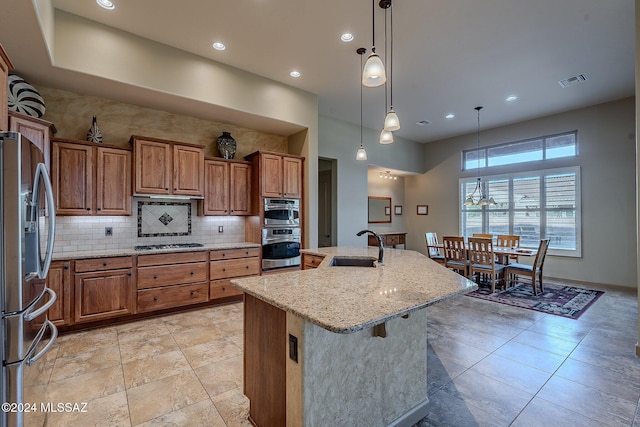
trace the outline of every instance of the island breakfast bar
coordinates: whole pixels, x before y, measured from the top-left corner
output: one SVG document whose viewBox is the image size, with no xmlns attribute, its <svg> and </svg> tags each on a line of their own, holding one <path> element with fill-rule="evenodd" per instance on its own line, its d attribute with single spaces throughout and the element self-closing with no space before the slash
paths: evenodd
<svg viewBox="0 0 640 427">
<path fill-rule="evenodd" d="M 474 283 L 434 262 L 418 252 L 386 248 L 383 265 L 373 262 L 374 267 L 334 266 L 334 257 L 377 259 L 378 249 L 370 247 L 333 247 L 302 250 L 302 252 L 325 257 L 316 269 L 232 280 L 232 284 L 245 291 L 244 318 L 244 392 L 250 401 L 250 421 L 259 427 L 348 425 L 353 426 L 398 426 L 411 425 L 427 414 L 427 377 L 426 306 L 478 289 Z"/>
</svg>

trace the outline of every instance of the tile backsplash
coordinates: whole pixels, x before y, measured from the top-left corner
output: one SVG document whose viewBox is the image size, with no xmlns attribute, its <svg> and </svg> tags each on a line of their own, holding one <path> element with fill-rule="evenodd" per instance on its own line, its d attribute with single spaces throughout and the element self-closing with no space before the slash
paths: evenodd
<svg viewBox="0 0 640 427">
<path fill-rule="evenodd" d="M 57 216 L 54 253 L 126 249 L 130 249 L 137 245 L 161 244 L 166 243 L 200 243 L 204 244 L 227 243 L 245 242 L 245 217 L 233 216 L 191 216 L 191 232 L 183 235 L 159 235 L 138 237 L 138 202 L 149 203 L 148 199 L 134 199 L 133 208 L 134 215 L 128 216 Z M 197 212 L 197 203 L 193 201 L 179 201 L 177 205 L 190 205 L 192 214 Z M 105 236 L 105 227 L 111 227 L 114 233 L 110 236 Z M 217 232 L 219 225 L 223 227 L 224 233 Z M 186 224 L 186 217 L 181 220 Z"/>
<path fill-rule="evenodd" d="M 137 204 L 138 237 L 147 237 L 178 236 L 191 235 L 192 227 L 192 202 L 168 202 L 146 201 L 138 201 Z"/>
</svg>

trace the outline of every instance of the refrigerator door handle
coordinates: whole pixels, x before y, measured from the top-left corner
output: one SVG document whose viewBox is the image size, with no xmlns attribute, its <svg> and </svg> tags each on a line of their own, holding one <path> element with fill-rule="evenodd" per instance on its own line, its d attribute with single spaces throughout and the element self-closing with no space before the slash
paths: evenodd
<svg viewBox="0 0 640 427">
<path fill-rule="evenodd" d="M 37 362 L 43 355 L 49 351 L 55 342 L 57 338 L 58 334 L 58 330 L 56 326 L 52 322 L 47 319 L 45 322 L 45 326 L 51 330 L 51 336 L 48 342 L 42 350 L 32 357 L 28 357 L 26 363 L 29 366 Z M 38 343 L 35 343 L 33 348 L 35 349 Z"/>
<path fill-rule="evenodd" d="M 34 198 L 33 202 L 37 205 L 40 188 L 40 176 L 44 182 L 46 202 L 49 210 L 49 229 L 47 245 L 44 262 L 38 261 L 38 277 L 41 279 L 45 279 L 49 269 L 52 259 L 55 235 L 55 209 L 54 198 L 51 181 L 48 172 L 44 163 L 38 163 L 36 170 L 33 192 L 32 193 Z M 38 243 L 39 241 L 39 230 L 38 228 Z"/>
<path fill-rule="evenodd" d="M 53 290 L 49 288 L 45 288 L 44 292 L 48 294 L 50 299 L 40 308 L 32 312 L 30 310 L 38 304 L 32 304 L 30 308 L 26 310 L 23 316 L 25 321 L 30 321 L 45 313 L 55 302 L 57 298 L 56 294 Z M 44 293 L 43 294 L 39 299 L 43 297 Z"/>
</svg>

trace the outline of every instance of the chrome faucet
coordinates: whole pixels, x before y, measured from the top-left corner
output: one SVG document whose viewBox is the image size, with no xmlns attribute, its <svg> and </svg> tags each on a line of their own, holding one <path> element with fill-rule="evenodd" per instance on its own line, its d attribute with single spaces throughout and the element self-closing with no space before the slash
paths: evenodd
<svg viewBox="0 0 640 427">
<path fill-rule="evenodd" d="M 379 249 L 378 262 L 378 264 L 383 264 L 384 249 L 383 246 L 382 240 L 378 233 L 375 232 L 371 230 L 365 229 L 365 230 L 358 231 L 357 236 L 361 236 L 365 233 L 369 233 L 375 237 L 377 241 Z"/>
</svg>

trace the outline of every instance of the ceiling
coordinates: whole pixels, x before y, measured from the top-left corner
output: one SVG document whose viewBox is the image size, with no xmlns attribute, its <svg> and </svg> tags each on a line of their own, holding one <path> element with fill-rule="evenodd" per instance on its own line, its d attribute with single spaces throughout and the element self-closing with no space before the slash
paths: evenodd
<svg viewBox="0 0 640 427">
<path fill-rule="evenodd" d="M 393 0 L 393 101 L 402 125 L 397 135 L 419 142 L 428 142 L 475 131 L 477 125 L 475 107 L 483 104 L 482 128 L 494 127 L 635 95 L 635 49 L 634 4 L 628 0 L 427 0 Z M 372 48 L 372 2 L 368 0 L 134 0 L 112 0 L 117 7 L 112 11 L 103 10 L 92 0 L 52 0 L 53 5 L 59 9 L 317 94 L 320 114 L 360 124 L 360 57 L 355 53 L 358 47 Z M 384 88 L 364 88 L 364 126 L 374 129 L 381 128 L 386 110 Z M 77 83 L 77 74 L 63 70 L 51 71 L 51 66 L 28 70 L 35 82 L 69 88 Z M 384 58 L 384 12 L 375 2 L 377 52 Z M 585 73 L 587 81 L 564 88 L 557 81 Z M 227 50 L 215 52 L 210 43 L 220 40 L 226 44 Z M 346 32 L 355 34 L 351 43 L 340 42 L 340 35 Z M 1 40 L 13 58 L 9 45 L 13 42 L 0 31 Z M 301 77 L 294 79 L 288 75 L 293 68 L 301 72 Z M 514 103 L 504 101 L 509 94 L 519 97 Z M 0 0 L 1 4 L 17 4 L 20 0 Z M 427 119 L 431 123 L 420 127 L 416 122 Z M 456 114 L 454 119 L 444 119 L 447 113 Z M 135 97 L 136 87 L 126 92 Z"/>
</svg>

